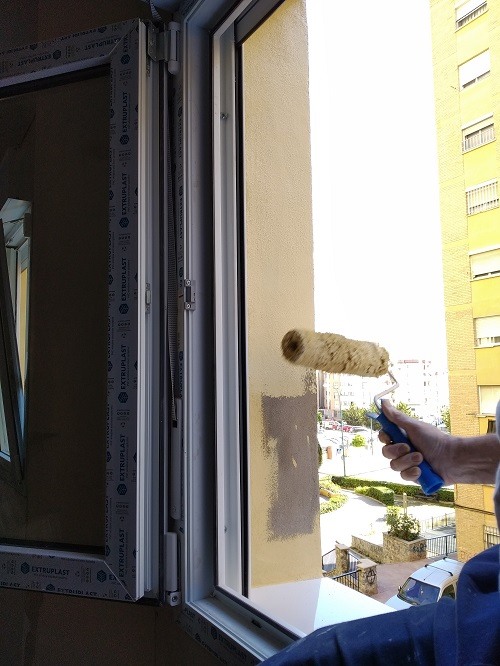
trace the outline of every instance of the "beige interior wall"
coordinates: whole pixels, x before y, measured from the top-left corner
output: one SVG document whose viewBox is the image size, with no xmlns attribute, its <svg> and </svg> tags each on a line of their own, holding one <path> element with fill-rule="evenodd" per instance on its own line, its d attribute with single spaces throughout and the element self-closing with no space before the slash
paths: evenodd
<svg viewBox="0 0 500 666">
<path fill-rule="evenodd" d="M 251 512 L 251 585 L 256 586 L 313 578 L 321 575 L 316 428 L 316 383 L 314 373 L 291 365 L 282 359 L 280 343 L 284 333 L 295 327 L 314 328 L 313 254 L 306 6 L 304 0 L 288 0 L 244 44 L 243 57 L 245 217 L 247 304 Z"/>
</svg>

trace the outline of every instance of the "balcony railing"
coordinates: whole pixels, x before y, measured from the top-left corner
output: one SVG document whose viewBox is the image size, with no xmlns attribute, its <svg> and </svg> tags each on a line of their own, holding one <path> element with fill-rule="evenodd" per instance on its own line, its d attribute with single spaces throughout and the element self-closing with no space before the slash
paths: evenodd
<svg viewBox="0 0 500 666">
<path fill-rule="evenodd" d="M 480 129 L 470 134 L 464 138 L 462 145 L 463 152 L 467 152 L 470 151 L 495 140 L 495 136 L 494 125 L 492 124 L 488 126 Z"/>
<path fill-rule="evenodd" d="M 492 209 L 499 206 L 498 185 L 497 180 L 474 188 L 466 192 L 467 214 L 471 215 Z"/>
</svg>

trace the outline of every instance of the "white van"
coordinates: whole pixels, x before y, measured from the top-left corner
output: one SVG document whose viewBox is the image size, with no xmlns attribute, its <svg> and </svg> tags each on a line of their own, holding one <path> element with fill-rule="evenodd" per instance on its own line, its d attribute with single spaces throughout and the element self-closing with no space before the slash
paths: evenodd
<svg viewBox="0 0 500 666">
<path fill-rule="evenodd" d="M 404 609 L 413 606 L 434 603 L 444 596 L 455 598 L 456 594 L 456 585 L 463 563 L 446 557 L 427 564 L 414 572 L 399 589 L 398 594 L 389 599 L 386 604 L 395 609 Z"/>
</svg>

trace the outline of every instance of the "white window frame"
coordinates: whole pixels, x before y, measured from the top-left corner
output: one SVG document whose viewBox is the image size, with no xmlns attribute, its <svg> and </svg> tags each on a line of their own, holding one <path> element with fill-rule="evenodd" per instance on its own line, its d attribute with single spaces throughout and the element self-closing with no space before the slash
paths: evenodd
<svg viewBox="0 0 500 666">
<path fill-rule="evenodd" d="M 486 279 L 499 276 L 500 274 L 500 247 L 489 247 L 473 253 L 469 254 L 471 277 L 472 280 Z"/>
<path fill-rule="evenodd" d="M 480 415 L 495 415 L 496 411 L 496 406 L 500 398 L 500 386 L 478 386 L 479 395 Z"/>
<path fill-rule="evenodd" d="M 474 215 L 498 207 L 500 204 L 500 200 L 498 190 L 498 182 L 496 179 L 487 181 L 468 188 L 466 190 L 466 205 L 467 215 Z"/>
<path fill-rule="evenodd" d="M 500 532 L 497 526 L 490 526 L 484 525 L 483 528 L 484 541 L 484 545 L 485 549 L 492 547 L 492 546 L 500 544 Z"/>
<path fill-rule="evenodd" d="M 214 372 L 212 359 L 220 346 L 220 333 L 228 323 L 235 324 L 236 294 L 230 293 L 212 309 L 210 290 L 214 279 L 220 283 L 223 263 L 228 262 L 224 270 L 234 270 L 235 237 L 230 235 L 221 243 L 223 211 L 235 212 L 236 194 L 233 188 L 234 178 L 222 179 L 218 163 L 234 152 L 236 136 L 231 129 L 219 134 L 216 125 L 223 120 L 215 111 L 222 101 L 212 103 L 212 84 L 205 68 L 212 58 L 211 34 L 225 32 L 252 0 L 245 0 L 236 12 L 232 0 L 188 0 L 180 9 L 182 36 L 182 90 L 173 107 L 183 110 L 176 115 L 182 127 L 177 134 L 182 137 L 176 170 L 183 169 L 179 182 L 184 193 L 183 217 L 180 221 L 184 239 L 180 270 L 185 278 L 197 280 L 196 310 L 185 309 L 181 327 L 181 351 L 183 358 L 183 426 L 185 459 L 182 518 L 177 522 L 182 538 L 181 559 L 183 609 L 180 620 L 185 630 L 212 651 L 230 663 L 238 655 L 260 660 L 267 658 L 297 638 L 294 629 L 275 622 L 238 592 L 241 579 L 241 550 L 237 539 L 224 543 L 220 520 L 228 519 L 236 534 L 241 534 L 240 506 L 230 507 L 236 488 L 231 486 L 231 471 L 235 471 L 234 479 L 240 478 L 238 446 L 224 450 L 230 438 L 236 435 L 239 426 L 237 396 L 231 392 L 237 370 L 235 363 L 238 341 L 228 335 L 226 352 Z M 228 378 L 226 395 L 219 396 L 216 409 L 212 385 L 225 373 Z M 219 585 L 214 572 L 219 558 L 227 580 L 235 584 L 235 590 Z M 230 31 L 218 45 L 216 39 L 213 55 L 215 65 L 229 39 Z M 225 109 L 234 109 L 234 93 L 228 85 L 224 102 Z M 212 152 L 212 139 L 220 144 L 214 155 L 214 177 L 207 166 Z M 225 482 L 214 487 L 206 478 L 212 475 L 224 475 Z M 268 12 L 281 2 L 263 0 Z M 222 64 L 233 69 L 235 62 L 230 57 Z M 216 245 L 214 258 L 207 251 L 207 247 L 214 247 L 214 232 Z M 212 330 L 219 318 L 217 340 Z M 211 222 L 213 210 L 215 221 L 215 232 Z M 216 427 L 222 436 L 215 439 Z M 222 76 L 215 71 L 214 81 Z M 236 169 L 231 157 L 227 160 Z M 234 553 L 240 558 L 233 562 Z"/>
<path fill-rule="evenodd" d="M 488 49 L 461 64 L 458 69 L 460 90 L 462 90 L 481 80 L 488 75 L 489 75 L 491 66 L 490 61 L 490 53 Z"/>
<path fill-rule="evenodd" d="M 495 129 L 493 117 L 492 113 L 469 123 L 462 127 L 462 151 L 465 153 L 473 150 L 489 143 L 495 140 Z"/>
<path fill-rule="evenodd" d="M 54 76 L 85 72 L 100 66 L 109 66 L 110 83 L 109 170 L 109 276 L 110 292 L 126 280 L 127 289 L 120 301 L 125 306 L 121 311 L 109 294 L 108 378 L 113 387 L 120 387 L 120 344 L 128 349 L 129 373 L 123 388 L 109 391 L 107 405 L 108 414 L 106 446 L 101 462 L 106 475 L 105 546 L 103 555 L 71 550 L 52 550 L 25 542 L 22 546 L 0 542 L 1 586 L 132 602 L 145 596 L 157 597 L 159 592 L 158 531 L 158 461 L 154 446 L 158 439 L 155 423 L 160 422 L 150 389 L 158 379 L 159 340 L 153 333 L 153 323 L 158 321 L 158 294 L 147 299 L 149 285 L 157 285 L 152 250 L 159 243 L 152 226 L 158 212 L 158 182 L 152 175 L 158 155 L 153 139 L 158 136 L 158 112 L 155 108 L 153 83 L 156 79 L 158 64 L 147 57 L 148 35 L 146 22 L 134 19 L 89 30 L 46 42 L 31 44 L 1 54 L 0 94 L 9 94 L 9 89 L 29 93 L 31 85 Z M 126 144 L 131 158 L 124 164 L 119 155 Z M 120 423 L 116 413 L 127 407 L 127 418 Z M 120 245 L 120 235 L 126 231 L 130 238 L 126 245 Z M 127 283 L 137 274 L 137 298 L 134 285 Z M 7 278 L 2 280 L 10 295 Z M 138 203 L 133 198 L 137 189 Z"/>
<path fill-rule="evenodd" d="M 456 30 L 460 29 L 471 22 L 478 17 L 486 12 L 488 8 L 487 4 L 487 0 L 463 0 L 456 4 L 455 10 Z"/>
<path fill-rule="evenodd" d="M 179 521 L 182 539 L 183 610 L 180 621 L 185 630 L 221 659 L 231 663 L 238 657 L 263 660 L 302 635 L 300 630 L 272 617 L 270 611 L 251 602 L 244 594 L 245 522 L 242 518 L 240 484 L 245 453 L 240 450 L 239 359 L 243 342 L 238 337 L 239 290 L 237 276 L 237 174 L 240 167 L 236 153 L 238 130 L 235 119 L 236 97 L 234 82 L 237 78 L 234 44 L 283 0 L 243 1 L 236 9 L 230 0 L 187 1 L 181 9 L 183 43 L 182 60 L 182 94 L 174 103 L 181 128 L 176 133 L 182 139 L 176 172 L 183 171 L 179 184 L 185 196 L 181 222 L 184 244 L 181 272 L 184 277 L 197 284 L 196 310 L 185 309 L 182 323 L 183 395 L 185 468 L 183 502 L 184 518 Z M 207 62 L 213 62 L 213 82 L 208 81 Z M 303 602 L 303 591 L 297 583 L 297 605 Z M 207 165 L 212 151 L 213 175 Z M 207 473 L 216 480 L 215 486 L 207 481 Z M 215 572 L 217 568 L 222 574 L 218 580 Z M 216 286 L 212 301 L 211 286 Z M 213 256 L 206 250 L 213 246 Z"/>
<path fill-rule="evenodd" d="M 476 340 L 475 341 L 476 347 L 490 347 L 500 345 L 500 315 L 494 315 L 486 317 L 479 317 L 474 319 L 475 335 Z"/>
</svg>

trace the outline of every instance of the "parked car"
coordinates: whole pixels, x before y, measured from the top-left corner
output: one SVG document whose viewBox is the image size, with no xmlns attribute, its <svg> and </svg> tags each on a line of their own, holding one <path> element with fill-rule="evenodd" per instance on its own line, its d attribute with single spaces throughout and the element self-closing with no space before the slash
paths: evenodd
<svg viewBox="0 0 500 666">
<path fill-rule="evenodd" d="M 363 435 L 365 436 L 370 435 L 371 431 L 367 428 L 362 426 L 352 426 L 351 428 L 351 432 L 357 434 Z"/>
<path fill-rule="evenodd" d="M 415 571 L 399 588 L 398 593 L 387 601 L 386 605 L 398 610 L 408 608 L 412 606 L 434 603 L 444 596 L 455 598 L 456 594 L 456 585 L 463 563 L 453 559 L 445 557 L 445 558 L 429 563 Z"/>
</svg>

